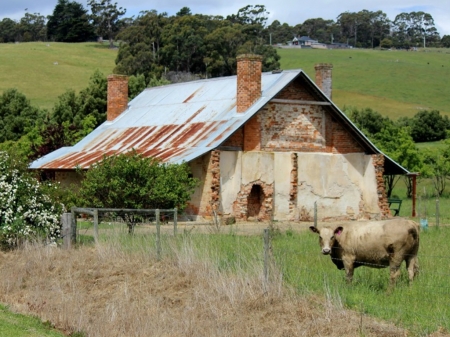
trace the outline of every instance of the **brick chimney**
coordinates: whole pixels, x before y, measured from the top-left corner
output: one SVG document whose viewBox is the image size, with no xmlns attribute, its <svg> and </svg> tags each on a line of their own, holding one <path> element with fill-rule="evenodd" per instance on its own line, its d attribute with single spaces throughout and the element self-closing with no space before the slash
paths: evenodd
<svg viewBox="0 0 450 337">
<path fill-rule="evenodd" d="M 123 75 L 114 75 L 114 74 L 107 77 L 108 84 L 107 97 L 107 121 L 112 121 L 123 112 L 127 109 L 128 101 L 128 77 Z"/>
<path fill-rule="evenodd" d="M 332 72 L 333 64 L 320 63 L 315 65 L 316 74 L 315 76 L 315 80 L 316 84 L 324 93 L 331 101 L 332 97 Z"/>
<path fill-rule="evenodd" d="M 245 112 L 261 95 L 261 83 L 262 61 L 262 56 L 251 54 L 243 54 L 238 56 L 237 57 L 237 105 L 236 110 L 239 114 Z"/>
</svg>

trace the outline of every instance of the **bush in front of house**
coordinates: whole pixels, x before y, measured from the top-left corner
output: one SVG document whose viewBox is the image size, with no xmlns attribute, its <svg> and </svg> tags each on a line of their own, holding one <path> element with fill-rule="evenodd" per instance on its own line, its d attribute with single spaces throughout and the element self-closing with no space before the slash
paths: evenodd
<svg viewBox="0 0 450 337">
<path fill-rule="evenodd" d="M 156 159 L 149 157 L 145 157 L 133 150 L 127 153 L 109 156 L 104 156 L 102 160 L 92 165 L 86 173 L 81 185 L 79 198 L 83 206 L 101 208 L 142 209 L 169 209 L 176 208 L 183 210 L 190 199 L 198 183 L 196 178 L 192 178 L 188 164 L 173 164 L 163 163 Z M 125 217 L 131 233 L 134 226 L 133 221 Z"/>
<path fill-rule="evenodd" d="M 0 152 L 0 244 L 3 246 L 16 246 L 25 240 L 42 239 L 52 242 L 56 240 L 60 232 L 60 223 L 59 219 L 62 212 L 62 205 L 55 202 L 45 192 L 49 187 L 41 184 L 27 172 L 26 167 L 12 157 L 6 152 Z"/>
</svg>

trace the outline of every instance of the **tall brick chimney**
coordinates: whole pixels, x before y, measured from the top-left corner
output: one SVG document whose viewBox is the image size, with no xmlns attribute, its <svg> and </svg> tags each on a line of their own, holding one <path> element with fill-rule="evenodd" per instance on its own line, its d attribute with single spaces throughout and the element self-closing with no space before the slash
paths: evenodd
<svg viewBox="0 0 450 337">
<path fill-rule="evenodd" d="M 316 74 L 315 76 L 315 80 L 316 84 L 325 94 L 331 101 L 332 97 L 332 72 L 333 64 L 320 63 L 315 65 Z"/>
<path fill-rule="evenodd" d="M 107 121 L 112 121 L 123 112 L 127 109 L 128 101 L 128 77 L 123 75 L 114 75 L 114 74 L 107 77 L 108 84 L 107 95 Z"/>
<path fill-rule="evenodd" d="M 262 56 L 251 54 L 242 54 L 237 57 L 237 104 L 236 111 L 239 113 L 244 113 L 261 95 L 261 83 L 262 61 Z"/>
</svg>

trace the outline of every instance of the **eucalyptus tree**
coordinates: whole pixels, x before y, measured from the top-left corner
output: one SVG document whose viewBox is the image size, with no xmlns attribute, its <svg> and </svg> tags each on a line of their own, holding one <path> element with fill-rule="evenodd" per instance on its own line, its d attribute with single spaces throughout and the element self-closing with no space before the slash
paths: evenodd
<svg viewBox="0 0 450 337">
<path fill-rule="evenodd" d="M 393 23 L 393 34 L 396 40 L 397 45 L 402 47 L 419 46 L 427 47 L 426 46 L 427 41 L 432 42 L 438 41 L 439 35 L 435 26 L 433 17 L 428 13 L 420 11 L 418 12 L 402 13 L 397 15 Z"/>
<path fill-rule="evenodd" d="M 162 34 L 164 27 L 170 22 L 165 12 L 159 13 L 155 10 L 141 12 L 131 25 L 119 32 L 118 37 L 121 41 L 116 61 L 116 65 L 114 72 L 122 74 L 139 76 L 140 74 L 144 75 L 147 83 L 149 82 L 153 75 L 160 77 L 164 70 L 164 66 L 162 62 L 161 49 L 163 46 Z"/>
<path fill-rule="evenodd" d="M 92 19 L 95 26 L 98 36 L 102 37 L 105 35 L 108 37 L 110 48 L 114 47 L 113 41 L 121 26 L 120 17 L 126 13 L 126 9 L 117 6 L 117 2 L 112 4 L 111 0 L 88 0 L 88 5 L 90 6 L 92 14 Z"/>
<path fill-rule="evenodd" d="M 20 20 L 18 26 L 19 33 L 21 37 L 22 41 L 26 42 L 33 41 L 37 41 L 42 40 L 43 42 L 46 38 L 46 24 L 47 20 L 45 16 L 44 16 L 39 13 L 30 13 L 26 12 L 24 16 Z"/>
</svg>

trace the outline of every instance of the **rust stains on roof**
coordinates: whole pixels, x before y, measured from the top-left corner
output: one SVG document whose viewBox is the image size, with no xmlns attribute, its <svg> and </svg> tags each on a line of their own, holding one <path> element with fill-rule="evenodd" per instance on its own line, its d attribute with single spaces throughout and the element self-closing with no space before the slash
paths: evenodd
<svg viewBox="0 0 450 337">
<path fill-rule="evenodd" d="M 195 97 L 196 93 L 202 88 L 199 88 L 193 92 L 190 96 L 183 101 L 183 103 L 187 103 L 188 102 L 194 97 Z"/>
</svg>

